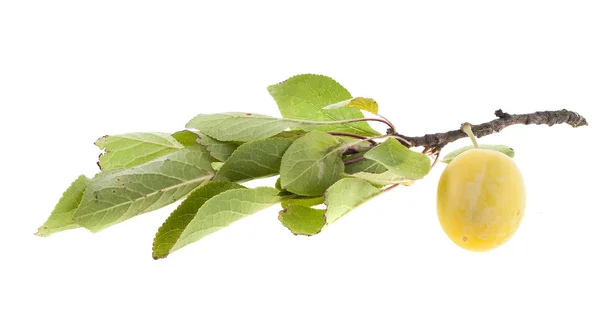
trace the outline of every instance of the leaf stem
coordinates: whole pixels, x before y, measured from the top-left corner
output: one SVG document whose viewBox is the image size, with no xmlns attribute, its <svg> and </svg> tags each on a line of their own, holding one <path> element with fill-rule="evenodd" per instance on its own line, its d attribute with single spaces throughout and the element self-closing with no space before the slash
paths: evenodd
<svg viewBox="0 0 600 318">
<path fill-rule="evenodd" d="M 358 162 L 363 160 L 365 158 L 361 155 L 356 157 L 344 160 L 343 163 L 346 165 Z"/>
<path fill-rule="evenodd" d="M 465 133 L 466 133 L 471 140 L 472 144 L 473 144 L 474 148 L 479 148 L 478 142 L 477 139 L 473 133 L 471 124 L 469 123 L 463 123 L 460 129 Z"/>
</svg>

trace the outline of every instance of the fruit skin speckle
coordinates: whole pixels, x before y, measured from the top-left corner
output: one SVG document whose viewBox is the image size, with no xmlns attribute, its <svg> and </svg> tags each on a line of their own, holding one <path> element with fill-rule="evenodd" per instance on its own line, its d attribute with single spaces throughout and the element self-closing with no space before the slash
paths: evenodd
<svg viewBox="0 0 600 318">
<path fill-rule="evenodd" d="M 445 168 L 438 183 L 437 204 L 438 219 L 443 230 L 454 243 L 467 250 L 474 251 L 487 251 L 495 248 L 503 244 L 510 239 L 517 230 L 523 217 L 526 200 L 525 187 L 522 175 L 515 162 L 509 157 L 499 152 L 482 149 L 472 149 L 459 155 Z"/>
</svg>

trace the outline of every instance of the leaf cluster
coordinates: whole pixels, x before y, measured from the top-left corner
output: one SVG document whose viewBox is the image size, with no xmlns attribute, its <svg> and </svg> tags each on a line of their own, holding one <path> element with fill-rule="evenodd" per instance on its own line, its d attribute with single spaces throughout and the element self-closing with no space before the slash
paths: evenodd
<svg viewBox="0 0 600 318">
<path fill-rule="evenodd" d="M 389 187 L 399 184 L 408 185 L 428 174 L 431 163 L 427 156 L 409 149 L 393 137 L 393 126 L 384 119 L 377 119 L 392 126 L 384 135 L 372 128 L 362 111 L 378 116 L 378 105 L 373 99 L 360 97 L 353 98 L 347 90 L 331 78 L 321 75 L 305 74 L 292 77 L 283 82 L 267 87 L 278 107 L 282 118 L 246 112 L 207 114 L 199 114 L 188 122 L 185 130 L 172 133 L 141 132 L 101 137 L 95 144 L 103 151 L 98 163 L 101 171 L 91 178 L 80 176 L 68 187 L 47 220 L 38 230 L 37 235 L 47 236 L 57 232 L 80 227 L 96 232 L 134 217 L 182 201 L 155 234 L 152 255 L 157 260 L 240 219 L 277 204 L 281 205 L 279 221 L 293 233 L 299 235 L 315 235 L 355 208 L 385 191 Z M 279 179 L 273 187 L 247 188 L 243 182 L 278 175 Z"/>
</svg>

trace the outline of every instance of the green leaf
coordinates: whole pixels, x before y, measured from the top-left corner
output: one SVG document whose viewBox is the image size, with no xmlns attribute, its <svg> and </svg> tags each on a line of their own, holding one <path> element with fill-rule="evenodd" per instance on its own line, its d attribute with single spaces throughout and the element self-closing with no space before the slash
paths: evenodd
<svg viewBox="0 0 600 318">
<path fill-rule="evenodd" d="M 181 248 L 233 223 L 238 220 L 266 208 L 279 202 L 281 199 L 278 195 L 279 191 L 277 189 L 268 187 L 259 187 L 252 189 L 235 189 L 226 191 L 216 195 L 211 198 L 204 203 L 190 222 L 171 249 L 170 253 Z"/>
<path fill-rule="evenodd" d="M 292 77 L 281 83 L 269 86 L 268 91 L 278 105 L 280 112 L 284 118 L 320 121 L 332 121 L 364 118 L 359 108 L 343 107 L 335 109 L 324 109 L 324 107 L 333 104 L 347 100 L 352 98 L 349 92 L 332 78 L 321 75 L 307 74 L 303 74 Z M 319 130 L 354 133 L 366 136 L 376 136 L 381 134 L 374 130 L 365 122 L 350 123 L 337 124 L 320 127 Z"/>
<path fill-rule="evenodd" d="M 238 112 L 233 112 L 229 113 L 205 114 L 200 114 L 193 118 L 185 127 L 195 129 L 207 135 L 220 141 L 234 141 L 245 142 L 264 139 L 271 137 L 291 127 L 304 127 L 308 129 L 315 128 L 321 124 L 317 123 L 308 123 L 285 119 L 277 118 L 259 114 L 244 113 Z"/>
<path fill-rule="evenodd" d="M 280 212 L 279 219 L 283 225 L 295 234 L 308 235 L 313 235 L 319 233 L 325 225 L 329 225 L 336 221 L 349 212 L 363 203 L 383 192 L 362 179 L 347 178 L 338 181 L 326 191 L 324 204 L 328 207 L 325 211 L 295 204 L 287 204 L 284 210 Z"/>
<path fill-rule="evenodd" d="M 325 194 L 325 203 L 327 206 L 327 211 L 325 214 L 326 222 L 328 225 L 334 222 L 353 209 L 372 198 L 381 193 L 382 191 L 364 180 L 351 178 L 347 178 L 345 179 L 341 179 L 328 189 Z"/>
<path fill-rule="evenodd" d="M 326 106 L 322 109 L 334 109 L 342 107 L 352 107 L 367 111 L 373 114 L 378 115 L 378 105 L 376 101 L 371 98 L 357 97 L 355 98 L 349 99 L 341 102 Z"/>
<path fill-rule="evenodd" d="M 322 195 L 326 189 L 338 180 L 344 169 L 344 165 L 341 156 L 345 147 L 334 137 L 324 132 L 317 131 L 313 131 L 295 140 L 287 150 L 283 156 L 280 171 L 282 188 L 299 195 L 312 196 Z"/>
<path fill-rule="evenodd" d="M 269 138 L 269 139 L 253 141 L 245 143 L 238 147 L 236 151 L 232 154 L 218 171 L 214 179 L 225 179 L 233 181 L 245 181 L 258 178 L 276 175 L 279 173 L 282 157 L 287 149 L 292 143 L 292 139 L 276 138 Z"/>
<path fill-rule="evenodd" d="M 166 257 L 185 229 L 196 215 L 199 209 L 211 198 L 223 192 L 234 189 L 245 188 L 237 183 L 222 180 L 220 181 L 212 181 L 198 188 L 187 197 L 168 218 L 156 233 L 153 245 L 153 258 L 156 259 Z"/>
<path fill-rule="evenodd" d="M 492 150 L 500 152 L 512 158 L 514 157 L 515 153 L 513 149 L 508 146 L 502 145 L 491 145 L 481 144 L 478 148 L 483 149 Z M 464 152 L 468 150 L 474 149 L 473 145 L 469 146 L 463 147 L 453 151 L 446 155 L 446 156 L 440 161 L 444 163 L 448 163 L 452 161 L 456 157 Z"/>
<path fill-rule="evenodd" d="M 199 143 L 205 147 L 212 157 L 222 162 L 226 161 L 237 148 L 239 145 L 234 143 L 228 142 L 223 142 L 210 137 L 204 134 L 200 134 Z"/>
<path fill-rule="evenodd" d="M 415 180 L 423 178 L 429 172 L 431 163 L 428 157 L 420 153 L 412 151 L 393 138 L 390 138 L 363 154 L 365 158 L 373 160 L 382 164 L 390 171 L 400 176 Z"/>
<path fill-rule="evenodd" d="M 317 209 L 299 205 L 289 205 L 279 213 L 278 218 L 282 224 L 288 228 L 293 234 L 311 236 L 319 233 L 325 225 L 325 219 L 324 215 L 327 210 Z"/>
<path fill-rule="evenodd" d="M 100 156 L 98 164 L 101 170 L 106 171 L 137 166 L 176 151 L 184 147 L 174 138 L 170 135 L 165 133 L 130 133 L 122 135 L 106 136 L 98 139 L 95 144 L 106 152 Z"/>
<path fill-rule="evenodd" d="M 396 184 L 411 185 L 414 181 L 414 180 L 403 177 L 394 173 L 390 171 L 387 171 L 380 173 L 358 172 L 354 174 L 344 174 L 345 177 L 349 177 L 362 179 L 367 181 L 376 186 L 383 186 L 392 184 Z"/>
<path fill-rule="evenodd" d="M 349 164 L 345 166 L 345 174 L 354 174 L 359 172 L 378 173 L 382 173 L 388 170 L 387 168 L 381 164 L 373 160 L 368 159 L 364 159 L 354 163 Z M 348 156 L 348 159 L 354 157 L 354 156 Z M 360 154 L 354 155 L 358 156 L 362 154 Z"/>
<path fill-rule="evenodd" d="M 94 177 L 84 193 L 81 203 L 74 215 L 74 221 L 93 232 L 99 231 L 109 226 L 123 221 L 140 214 L 155 210 L 175 202 L 183 197 L 196 188 L 209 181 L 215 175 L 210 163 L 210 155 L 200 146 L 185 148 L 173 153 L 142 165 L 131 168 L 101 173 Z"/>
<path fill-rule="evenodd" d="M 194 146 L 199 144 L 198 141 L 199 136 L 195 133 L 188 130 L 183 130 L 173 133 L 171 136 L 181 144 L 181 145 L 186 146 Z"/>
<path fill-rule="evenodd" d="M 284 199 L 281 203 L 282 208 L 287 208 L 288 206 L 295 205 L 301 206 L 310 207 L 316 206 L 324 203 L 324 197 L 322 196 L 315 196 L 313 197 L 296 197 L 288 199 Z"/>
<path fill-rule="evenodd" d="M 72 220 L 73 216 L 81 201 L 84 192 L 91 180 L 82 174 L 67 188 L 44 224 L 38 228 L 36 235 L 44 237 L 52 234 L 58 232 L 79 227 L 79 225 Z"/>
</svg>

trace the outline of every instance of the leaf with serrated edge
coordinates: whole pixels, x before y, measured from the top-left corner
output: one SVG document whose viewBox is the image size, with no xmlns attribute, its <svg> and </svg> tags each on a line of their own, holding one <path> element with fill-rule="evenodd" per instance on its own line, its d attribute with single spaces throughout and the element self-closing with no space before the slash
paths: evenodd
<svg viewBox="0 0 600 318">
<path fill-rule="evenodd" d="M 371 98 L 358 97 L 347 100 L 324 107 L 323 109 L 333 109 L 343 107 L 352 107 L 367 111 L 373 114 L 378 115 L 378 105 L 376 101 Z"/>
<path fill-rule="evenodd" d="M 281 83 L 269 86 L 268 91 L 278 105 L 280 112 L 284 118 L 321 121 L 332 121 L 363 118 L 364 116 L 358 108 L 345 107 L 334 109 L 322 109 L 326 106 L 347 100 L 352 98 L 351 94 L 342 86 L 338 82 L 327 76 L 311 74 L 303 74 L 292 77 Z M 376 136 L 381 134 L 374 130 L 365 122 L 356 122 L 354 123 L 335 124 L 325 126 L 318 128 L 319 130 L 354 133 L 366 136 Z"/>
<path fill-rule="evenodd" d="M 428 157 L 422 154 L 409 149 L 393 138 L 390 138 L 365 153 L 364 157 L 378 162 L 385 166 L 390 171 L 400 176 L 415 180 L 423 178 L 429 172 L 431 163 Z"/>
<path fill-rule="evenodd" d="M 156 259 L 166 257 L 171 249 L 175 244 L 184 230 L 196 215 L 199 209 L 211 198 L 227 190 L 244 188 L 242 185 L 228 181 L 223 180 L 219 181 L 212 181 L 202 186 L 191 193 L 187 197 L 168 218 L 159 229 L 156 234 L 153 245 L 153 258 Z"/>
<path fill-rule="evenodd" d="M 220 229 L 225 227 L 238 220 L 280 202 L 281 198 L 277 189 L 269 187 L 258 187 L 253 189 L 235 189 L 226 191 L 212 197 L 204 203 L 182 233 L 179 239 L 170 250 L 171 253 L 212 233 Z"/>
<path fill-rule="evenodd" d="M 253 179 L 277 175 L 279 171 L 283 154 L 292 143 L 292 139 L 276 138 L 268 138 L 270 139 L 253 141 L 245 143 L 238 147 L 219 169 L 215 177 L 216 180 L 220 180 L 225 179 L 233 181 L 245 181 Z"/>
<path fill-rule="evenodd" d="M 226 161 L 237 148 L 239 145 L 235 143 L 231 142 L 225 142 L 217 140 L 209 136 L 200 133 L 198 141 L 201 145 L 205 147 L 212 157 L 222 162 Z"/>
<path fill-rule="evenodd" d="M 82 174 L 66 189 L 49 217 L 43 225 L 39 227 L 36 235 L 44 237 L 62 231 L 81 227 L 72 220 L 75 212 L 81 201 L 84 192 L 91 180 Z"/>
<path fill-rule="evenodd" d="M 245 142 L 264 139 L 271 137 L 282 132 L 291 127 L 302 127 L 307 129 L 319 127 L 319 123 L 314 124 L 272 117 L 266 115 L 236 112 L 229 113 L 205 114 L 200 114 L 193 118 L 185 127 L 195 129 L 202 133 L 220 141 L 234 141 Z"/>
<path fill-rule="evenodd" d="M 199 144 L 198 141 L 199 136 L 195 133 L 188 130 L 183 130 L 173 133 L 171 136 L 181 144 L 181 145 L 186 146 L 194 146 Z"/>
<path fill-rule="evenodd" d="M 324 215 L 326 211 L 322 209 L 316 209 L 299 205 L 288 205 L 284 210 L 280 211 L 278 218 L 282 224 L 290 230 L 293 234 L 311 236 L 319 233 L 325 225 L 325 220 Z"/>
<path fill-rule="evenodd" d="M 480 144 L 477 148 L 483 149 L 492 150 L 500 152 L 512 158 L 514 157 L 515 153 L 511 147 L 503 145 L 492 145 Z M 440 162 L 446 163 L 450 162 L 459 155 L 469 150 L 474 149 L 473 145 L 463 147 L 453 151 L 446 155 Z"/>
<path fill-rule="evenodd" d="M 214 175 L 208 153 L 200 146 L 188 147 L 140 166 L 98 174 L 88 186 L 83 196 L 82 201 L 74 216 L 74 221 L 93 232 L 97 232 L 109 226 L 123 221 L 140 214 L 152 211 L 173 203 L 183 197 L 196 188 L 209 181 Z"/>
<path fill-rule="evenodd" d="M 338 180 L 344 169 L 344 164 L 341 157 L 345 147 L 334 137 L 324 132 L 317 131 L 313 131 L 295 140 L 287 150 L 283 156 L 280 171 L 282 188 L 299 195 L 312 196 L 322 195 L 326 189 Z"/>
<path fill-rule="evenodd" d="M 323 227 L 331 224 L 358 206 L 383 192 L 366 181 L 361 179 L 347 178 L 338 181 L 327 190 L 325 194 L 325 204 L 327 208 L 324 214 L 317 213 L 316 209 L 299 208 L 301 205 L 290 205 L 286 206 L 287 210 L 281 211 L 279 217 L 282 224 L 296 234 L 311 235 L 319 233 Z M 317 224 L 321 225 L 320 229 Z"/>
<path fill-rule="evenodd" d="M 137 166 L 168 154 L 183 148 L 184 147 L 169 134 L 163 133 L 130 133 L 126 134 L 102 137 L 94 143 L 106 152 L 100 156 L 98 164 L 103 171 L 126 168 Z"/>
<path fill-rule="evenodd" d="M 367 181 L 374 185 L 379 186 L 383 186 L 393 184 L 411 185 L 415 181 L 398 175 L 390 171 L 384 171 L 386 172 L 379 173 L 359 172 L 352 174 L 344 174 L 345 177 L 350 177 L 362 179 Z"/>
</svg>

